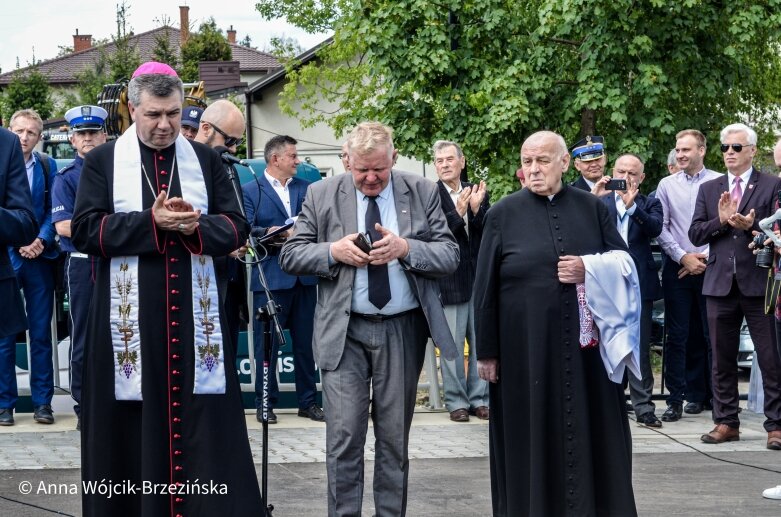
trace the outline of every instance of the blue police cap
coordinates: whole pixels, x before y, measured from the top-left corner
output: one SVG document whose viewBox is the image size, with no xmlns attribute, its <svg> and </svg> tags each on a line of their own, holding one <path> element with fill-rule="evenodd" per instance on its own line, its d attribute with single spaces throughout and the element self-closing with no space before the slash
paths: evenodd
<svg viewBox="0 0 781 517">
<path fill-rule="evenodd" d="M 75 132 L 82 131 L 88 131 L 102 130 L 108 114 L 106 110 L 100 107 L 92 105 L 84 105 L 72 108 L 65 113 L 65 118 L 70 126 L 71 130 Z"/>
<path fill-rule="evenodd" d="M 182 110 L 181 124 L 198 130 L 201 116 L 203 112 L 203 109 L 193 106 L 187 106 Z"/>
<path fill-rule="evenodd" d="M 576 142 L 571 148 L 572 156 L 583 161 L 589 161 L 601 158 L 604 154 L 604 138 L 596 135 L 587 135 L 586 137 Z"/>
</svg>

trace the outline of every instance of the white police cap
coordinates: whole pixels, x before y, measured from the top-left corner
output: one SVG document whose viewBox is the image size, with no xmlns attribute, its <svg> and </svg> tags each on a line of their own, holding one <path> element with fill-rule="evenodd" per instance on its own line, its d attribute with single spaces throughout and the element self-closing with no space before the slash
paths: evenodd
<svg viewBox="0 0 781 517">
<path fill-rule="evenodd" d="M 88 131 L 102 130 L 108 114 L 106 110 L 98 106 L 90 105 L 83 105 L 72 108 L 65 113 L 65 118 L 69 125 L 72 131 Z"/>
</svg>

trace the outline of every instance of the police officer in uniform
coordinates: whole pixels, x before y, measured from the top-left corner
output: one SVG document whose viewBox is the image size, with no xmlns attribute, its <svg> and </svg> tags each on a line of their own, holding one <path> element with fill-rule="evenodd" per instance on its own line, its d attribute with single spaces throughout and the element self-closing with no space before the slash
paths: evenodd
<svg viewBox="0 0 781 517">
<path fill-rule="evenodd" d="M 199 130 L 200 122 L 201 117 L 204 111 L 203 109 L 193 106 L 188 106 L 182 110 L 180 133 L 189 140 L 195 140 Z"/>
<path fill-rule="evenodd" d="M 588 135 L 572 145 L 571 150 L 575 168 L 580 172 L 580 177 L 570 185 L 582 190 L 591 191 L 594 187 L 596 182 L 600 180 L 605 174 L 605 169 L 607 164 L 607 160 L 604 142 L 604 137 L 596 135 Z"/>
<path fill-rule="evenodd" d="M 78 252 L 71 242 L 71 223 L 79 181 L 85 155 L 97 146 L 106 142 L 106 134 L 103 128 L 107 114 L 106 110 L 97 106 L 85 105 L 72 108 L 66 112 L 65 117 L 70 126 L 71 132 L 70 141 L 77 154 L 73 163 L 60 170 L 55 179 L 52 195 L 52 220 L 59 236 L 62 251 L 66 252 L 65 277 L 69 303 L 70 363 L 70 386 L 72 396 L 76 403 L 74 409 L 78 418 L 77 429 L 80 429 L 80 407 L 83 354 L 86 335 L 87 320 L 94 282 L 93 271 L 93 260 L 86 254 Z"/>
</svg>

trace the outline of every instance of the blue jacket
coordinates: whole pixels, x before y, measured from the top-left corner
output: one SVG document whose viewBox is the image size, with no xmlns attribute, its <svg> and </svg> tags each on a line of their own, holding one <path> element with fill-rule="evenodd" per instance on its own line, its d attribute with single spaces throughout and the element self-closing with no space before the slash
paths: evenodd
<svg viewBox="0 0 781 517">
<path fill-rule="evenodd" d="M 27 179 L 22 152 L 18 137 L 4 128 L 0 128 L 0 300 L 3 300 L 3 316 L 0 320 L 0 337 L 13 335 L 27 328 L 27 321 L 15 275 L 6 248 L 27 245 L 35 239 L 38 225 L 30 208 L 32 204 Z"/>
<path fill-rule="evenodd" d="M 661 233 L 663 221 L 663 209 L 661 203 L 658 199 L 638 194 L 634 201 L 637 207 L 634 213 L 630 216 L 628 224 L 628 248 L 637 268 L 641 291 L 642 300 L 659 300 L 662 296 L 662 290 L 658 273 L 658 267 L 654 260 L 651 248 L 651 240 L 657 237 Z M 618 215 L 614 193 L 600 197 L 607 207 L 613 222 L 617 221 Z"/>
<path fill-rule="evenodd" d="M 43 239 L 47 244 L 45 250 L 39 257 L 50 259 L 57 258 L 59 252 L 55 244 L 55 238 L 56 232 L 51 219 L 51 194 L 57 171 L 57 166 L 55 160 L 48 156 L 49 166 L 48 182 L 44 178 L 44 170 L 37 153 L 34 153 L 35 159 L 33 170 L 33 180 L 31 192 L 32 198 L 32 207 L 39 230 L 36 237 Z M 18 270 L 26 260 L 19 255 L 17 247 L 9 247 L 9 252 L 14 269 Z M 29 245 L 35 238 L 24 244 Z"/>
<path fill-rule="evenodd" d="M 270 227 L 284 225 L 289 216 L 281 200 L 267 179 L 265 174 L 260 174 L 257 181 L 246 182 L 242 188 L 247 219 L 251 226 L 254 234 L 261 232 Z M 298 277 L 284 272 L 280 267 L 278 259 L 279 247 L 266 246 L 270 254 L 262 262 L 263 271 L 270 290 L 290 289 L 295 286 L 297 278 L 305 285 L 317 285 L 317 276 L 304 276 Z M 310 182 L 293 176 L 288 182 L 292 216 L 299 215 Z M 253 266 L 250 285 L 251 291 L 262 291 L 258 277 L 257 269 Z M 261 256 L 263 252 L 259 249 Z"/>
</svg>

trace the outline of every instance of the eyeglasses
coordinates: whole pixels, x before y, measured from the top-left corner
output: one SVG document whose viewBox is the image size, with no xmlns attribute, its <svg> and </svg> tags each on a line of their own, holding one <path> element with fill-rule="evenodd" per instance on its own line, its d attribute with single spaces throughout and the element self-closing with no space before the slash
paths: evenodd
<svg viewBox="0 0 781 517">
<path fill-rule="evenodd" d="M 230 136 L 214 124 L 210 122 L 207 122 L 211 127 L 221 135 L 222 135 L 224 139 L 224 143 L 226 147 L 230 147 L 237 146 L 241 145 L 244 141 L 244 137 L 234 137 Z"/>
<path fill-rule="evenodd" d="M 742 152 L 743 148 L 752 146 L 755 144 L 721 144 L 720 149 L 722 153 L 727 153 L 730 148 L 731 147 L 734 152 L 738 153 Z"/>
</svg>

